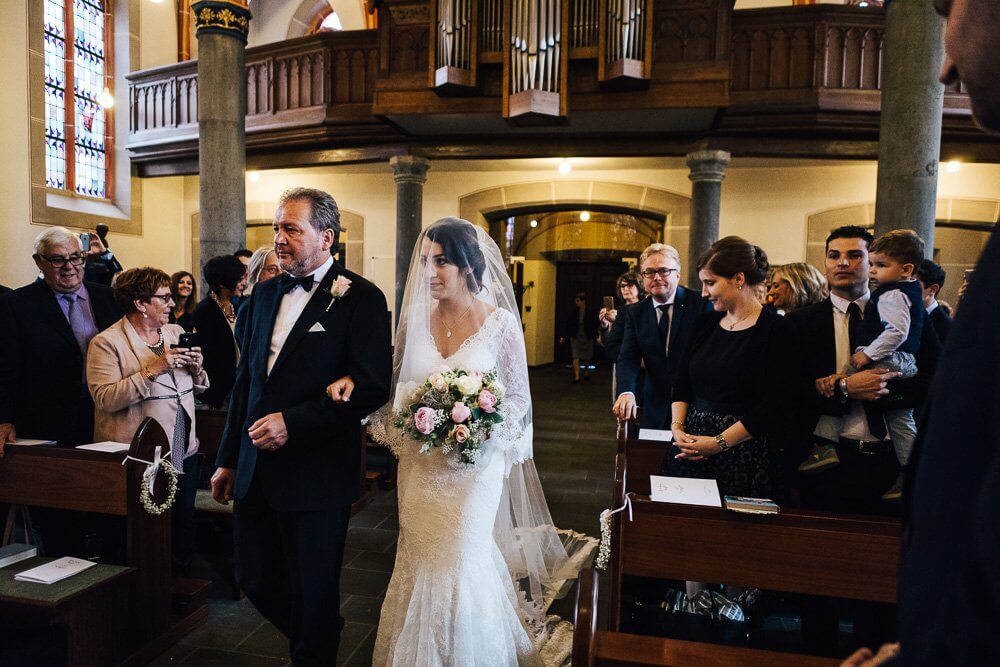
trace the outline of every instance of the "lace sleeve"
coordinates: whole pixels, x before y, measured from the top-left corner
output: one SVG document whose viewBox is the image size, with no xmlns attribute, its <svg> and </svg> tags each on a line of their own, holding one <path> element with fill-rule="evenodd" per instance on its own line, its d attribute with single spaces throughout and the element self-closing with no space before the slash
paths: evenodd
<svg viewBox="0 0 1000 667">
<path fill-rule="evenodd" d="M 499 332 L 497 364 L 500 381 L 506 386 L 506 392 L 499 412 L 504 419 L 493 432 L 493 437 L 501 439 L 505 449 L 509 449 L 508 464 L 526 459 L 531 457 L 531 429 L 532 421 L 531 400 L 523 335 L 521 335 L 520 325 L 511 314 L 505 312 L 502 325 Z"/>
</svg>

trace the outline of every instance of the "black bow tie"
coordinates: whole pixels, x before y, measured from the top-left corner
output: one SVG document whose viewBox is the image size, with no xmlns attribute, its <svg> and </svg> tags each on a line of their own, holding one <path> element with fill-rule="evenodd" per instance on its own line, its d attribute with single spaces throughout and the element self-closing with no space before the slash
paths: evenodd
<svg viewBox="0 0 1000 667">
<path fill-rule="evenodd" d="M 302 277 L 295 277 L 288 274 L 285 274 L 280 277 L 281 283 L 281 289 L 283 294 L 287 294 L 291 292 L 295 286 L 301 286 L 306 292 L 310 292 L 315 282 L 313 276 L 309 275 Z"/>
</svg>

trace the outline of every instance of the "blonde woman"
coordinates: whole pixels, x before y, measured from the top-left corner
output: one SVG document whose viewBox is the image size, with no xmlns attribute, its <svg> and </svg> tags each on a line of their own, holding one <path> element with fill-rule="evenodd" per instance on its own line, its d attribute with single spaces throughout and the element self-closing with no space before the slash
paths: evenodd
<svg viewBox="0 0 1000 667">
<path fill-rule="evenodd" d="M 824 274 L 810 264 L 800 262 L 782 265 L 775 268 L 771 277 L 768 295 L 773 306 L 785 314 L 802 307 L 823 301 L 829 294 L 829 290 Z"/>
</svg>

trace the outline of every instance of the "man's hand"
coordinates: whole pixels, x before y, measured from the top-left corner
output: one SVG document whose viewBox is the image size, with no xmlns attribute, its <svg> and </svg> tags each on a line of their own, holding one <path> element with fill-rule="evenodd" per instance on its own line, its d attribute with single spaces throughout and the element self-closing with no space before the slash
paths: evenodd
<svg viewBox="0 0 1000 667">
<path fill-rule="evenodd" d="M 847 377 L 847 392 L 849 398 L 868 401 L 877 399 L 888 394 L 887 382 L 900 376 L 900 372 L 877 368 L 863 370 L 853 375 Z"/>
<path fill-rule="evenodd" d="M 831 398 L 835 396 L 836 385 L 844 376 L 840 374 L 833 374 L 829 376 L 816 379 L 815 382 L 816 389 L 818 393 L 827 398 Z"/>
<path fill-rule="evenodd" d="M 107 249 L 103 242 L 96 232 L 91 232 L 90 237 L 90 245 L 86 252 L 89 255 L 100 255 L 107 251 Z"/>
<path fill-rule="evenodd" d="M 345 403 L 350 401 L 350 397 L 355 387 L 355 384 L 350 376 L 345 376 L 330 384 L 327 388 L 326 393 L 332 402 L 340 404 Z"/>
<path fill-rule="evenodd" d="M 227 468 L 219 467 L 211 478 L 212 497 L 218 504 L 227 505 L 232 500 L 235 477 L 235 470 L 232 468 Z"/>
<path fill-rule="evenodd" d="M 887 661 L 899 655 L 899 643 L 892 644 L 884 644 L 879 650 L 877 654 L 873 654 L 869 648 L 863 648 L 859 649 L 845 660 L 840 667 L 878 667 Z"/>
<path fill-rule="evenodd" d="M 283 416 L 280 412 L 266 415 L 252 424 L 248 430 L 253 446 L 265 451 L 275 451 L 287 443 L 288 433 Z"/>
<path fill-rule="evenodd" d="M 12 423 L 2 423 L 0 426 L 0 458 L 2 458 L 4 454 L 4 448 L 5 444 L 13 442 L 16 438 L 16 429 Z"/>
<path fill-rule="evenodd" d="M 635 417 L 637 413 L 637 405 L 635 397 L 632 393 L 623 393 L 617 399 L 612 409 L 613 413 L 620 419 L 625 420 L 631 419 Z"/>
</svg>

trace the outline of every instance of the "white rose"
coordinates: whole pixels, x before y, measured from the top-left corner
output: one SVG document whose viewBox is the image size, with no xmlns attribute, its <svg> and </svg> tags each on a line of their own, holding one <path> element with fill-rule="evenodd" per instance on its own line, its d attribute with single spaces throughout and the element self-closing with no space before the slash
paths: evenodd
<svg viewBox="0 0 1000 667">
<path fill-rule="evenodd" d="M 447 379 L 439 372 L 433 374 L 429 377 L 429 381 L 432 387 L 439 392 L 443 392 L 447 391 L 449 386 Z"/>
<path fill-rule="evenodd" d="M 504 397 L 506 389 L 504 385 L 498 380 L 491 383 L 491 391 L 498 399 L 502 399 Z"/>
<path fill-rule="evenodd" d="M 482 386 L 482 382 L 481 378 L 470 375 L 465 375 L 457 379 L 455 384 L 462 393 L 464 395 L 473 395 L 478 393 Z"/>
</svg>

